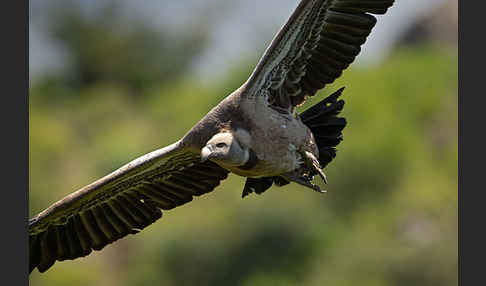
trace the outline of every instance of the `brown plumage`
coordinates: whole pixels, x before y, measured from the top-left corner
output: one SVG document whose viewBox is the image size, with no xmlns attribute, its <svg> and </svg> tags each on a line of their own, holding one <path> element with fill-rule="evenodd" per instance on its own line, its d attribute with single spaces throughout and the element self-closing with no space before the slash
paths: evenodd
<svg viewBox="0 0 486 286">
<path fill-rule="evenodd" d="M 260 194 L 275 184 L 280 186 L 293 182 L 321 191 L 312 181 L 315 175 L 325 176 L 322 170 L 336 155 L 335 148 L 342 139 L 342 131 L 346 124 L 345 119 L 337 117 L 345 103 L 338 99 L 343 89 L 336 92 L 300 115 L 296 114 L 295 107 L 329 83 L 333 82 L 354 59 L 376 22 L 376 18 L 367 13 L 382 14 L 393 4 L 394 0 L 302 0 L 294 12 L 272 42 L 247 82 L 217 105 L 178 142 L 140 157 L 108 175 L 60 200 L 29 221 L 29 234 L 30 272 L 36 267 L 41 273 L 50 268 L 55 262 L 83 257 L 129 234 L 135 234 L 162 217 L 162 210 L 168 210 L 189 202 L 195 197 L 212 191 L 231 172 L 248 178 L 243 191 L 243 197 L 252 192 Z"/>
</svg>

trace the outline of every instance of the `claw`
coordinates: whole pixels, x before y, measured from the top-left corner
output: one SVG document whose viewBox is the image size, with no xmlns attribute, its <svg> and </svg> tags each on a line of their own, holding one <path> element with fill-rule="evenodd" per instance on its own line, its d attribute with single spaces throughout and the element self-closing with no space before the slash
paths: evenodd
<svg viewBox="0 0 486 286">
<path fill-rule="evenodd" d="M 304 177 L 300 176 L 295 172 L 290 172 L 292 173 L 288 173 L 281 175 L 281 176 L 290 181 L 292 181 L 306 187 L 310 188 L 315 191 L 319 193 L 325 193 L 328 191 L 322 190 L 321 190 L 319 186 L 312 184 L 309 180 Z"/>
<path fill-rule="evenodd" d="M 311 164 L 313 169 L 317 172 L 322 179 L 325 184 L 327 184 L 328 183 L 327 178 L 320 166 L 318 159 L 311 153 L 307 151 L 306 150 L 305 155 L 308 159 L 310 161 L 309 164 Z"/>
<path fill-rule="evenodd" d="M 327 183 L 327 178 L 325 174 L 322 170 L 323 169 L 317 168 L 316 168 L 320 177 L 321 177 L 324 183 L 327 184 L 328 182 Z"/>
</svg>

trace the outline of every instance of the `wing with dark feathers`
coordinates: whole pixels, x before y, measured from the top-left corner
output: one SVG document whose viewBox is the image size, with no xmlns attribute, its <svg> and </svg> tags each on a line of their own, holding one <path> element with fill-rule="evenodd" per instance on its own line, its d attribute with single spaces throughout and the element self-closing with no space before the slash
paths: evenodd
<svg viewBox="0 0 486 286">
<path fill-rule="evenodd" d="M 254 192 L 259 195 L 263 193 L 267 190 L 274 184 L 280 187 L 288 184 L 291 183 L 284 178 L 279 176 L 275 176 L 273 177 L 251 178 L 247 178 L 245 184 L 242 194 L 242 198 L 244 198 L 250 194 Z"/>
<path fill-rule="evenodd" d="M 247 82 L 245 90 L 241 95 L 248 97 L 264 97 L 270 106 L 285 111 L 292 111 L 295 106 L 302 104 L 307 96 L 312 96 L 327 84 L 332 82 L 341 75 L 342 71 L 348 67 L 359 53 L 362 45 L 376 23 L 376 18 L 368 13 L 383 14 L 393 5 L 394 0 L 302 0 L 287 22 L 273 40 Z"/>
<path fill-rule="evenodd" d="M 210 192 L 223 180 L 227 177 L 228 171 L 209 161 L 201 163 L 199 154 L 194 153 L 183 147 L 180 141 L 169 146 L 147 154 L 129 163 L 112 173 L 60 200 L 29 221 L 29 273 L 37 267 L 40 272 L 45 272 L 57 261 L 70 260 L 90 254 L 92 250 L 100 250 L 109 244 L 130 234 L 135 234 L 163 216 L 161 210 L 168 210 L 191 201 L 194 197 Z"/>
</svg>

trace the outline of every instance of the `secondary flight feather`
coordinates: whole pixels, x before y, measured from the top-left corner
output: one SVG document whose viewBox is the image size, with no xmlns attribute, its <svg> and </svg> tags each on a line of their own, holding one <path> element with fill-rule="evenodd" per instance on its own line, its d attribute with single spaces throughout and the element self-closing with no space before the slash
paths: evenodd
<svg viewBox="0 0 486 286">
<path fill-rule="evenodd" d="M 339 99 L 343 89 L 337 91 L 300 115 L 295 108 L 327 84 L 333 82 L 354 60 L 376 22 L 376 18 L 370 14 L 384 14 L 395 0 L 302 0 L 287 22 L 277 34 L 248 80 L 216 106 L 177 142 L 136 159 L 108 175 L 58 201 L 29 221 L 29 272 L 36 268 L 41 272 L 48 270 L 56 261 L 71 260 L 84 256 L 130 234 L 135 234 L 162 217 L 162 212 L 190 202 L 193 198 L 210 192 L 232 173 L 247 177 L 242 197 L 254 192 L 260 194 L 274 185 L 281 186 L 294 182 L 319 192 L 324 192 L 312 182 L 315 175 L 327 182 L 323 169 L 336 155 L 335 148 L 342 139 L 342 132 L 347 120 L 338 116 L 344 105 L 344 101 Z"/>
</svg>

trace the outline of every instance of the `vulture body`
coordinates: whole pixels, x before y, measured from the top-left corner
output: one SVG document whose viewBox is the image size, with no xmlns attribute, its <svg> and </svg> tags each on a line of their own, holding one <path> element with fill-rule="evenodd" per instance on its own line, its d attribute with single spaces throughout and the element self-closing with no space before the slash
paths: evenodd
<svg viewBox="0 0 486 286">
<path fill-rule="evenodd" d="M 312 183 L 314 176 L 319 175 L 325 182 L 326 178 L 322 169 L 335 157 L 335 148 L 342 139 L 342 131 L 346 124 L 345 118 L 337 117 L 345 102 L 338 99 L 343 89 L 337 91 L 300 115 L 295 108 L 327 84 L 333 82 L 355 58 L 376 22 L 375 17 L 370 14 L 384 14 L 395 0 L 302 0 L 292 15 L 276 36 L 248 80 L 239 88 L 216 106 L 176 143 L 152 152 L 134 160 L 108 175 L 58 201 L 29 221 L 29 272 L 36 268 L 41 272 L 48 270 L 56 261 L 70 260 L 85 256 L 129 234 L 134 234 L 162 217 L 162 210 L 168 210 L 191 201 L 194 197 L 210 192 L 231 172 L 248 178 L 243 190 L 243 197 L 253 192 L 261 194 L 274 184 L 280 186 L 294 182 L 320 192 L 320 188 Z"/>
</svg>

